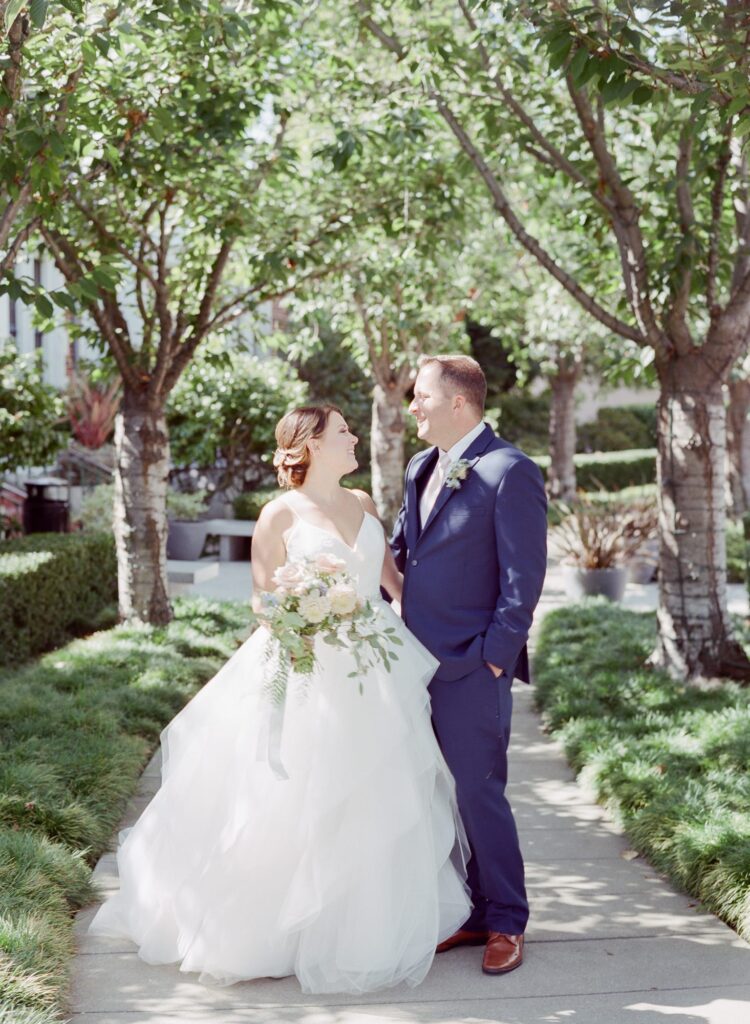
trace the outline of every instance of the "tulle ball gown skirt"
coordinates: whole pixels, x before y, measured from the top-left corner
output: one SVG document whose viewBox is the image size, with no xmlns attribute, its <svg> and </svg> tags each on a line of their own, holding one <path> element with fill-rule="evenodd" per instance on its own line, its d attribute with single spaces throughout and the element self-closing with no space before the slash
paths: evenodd
<svg viewBox="0 0 750 1024">
<path fill-rule="evenodd" d="M 279 778 L 268 761 L 274 727 L 272 707 L 263 687 L 266 631 L 260 627 L 162 733 L 162 786 L 133 828 L 121 833 L 117 858 L 121 889 L 98 910 L 91 931 L 131 938 L 143 960 L 153 964 L 179 962 L 181 971 L 201 972 L 203 980 L 227 984 L 245 979 L 296 975 L 305 993 L 362 993 L 404 982 L 416 986 L 429 971 L 436 944 L 458 929 L 471 912 L 465 879 L 465 842 L 456 808 L 453 782 L 433 735 L 426 687 L 437 664 L 384 602 L 379 602 L 383 625 L 396 627 L 404 644 L 389 673 L 380 663 L 359 679 L 348 678 L 355 664 L 349 653 L 319 644 L 317 673 L 304 685 L 293 675 L 286 701 L 279 751 L 288 779 Z"/>
</svg>

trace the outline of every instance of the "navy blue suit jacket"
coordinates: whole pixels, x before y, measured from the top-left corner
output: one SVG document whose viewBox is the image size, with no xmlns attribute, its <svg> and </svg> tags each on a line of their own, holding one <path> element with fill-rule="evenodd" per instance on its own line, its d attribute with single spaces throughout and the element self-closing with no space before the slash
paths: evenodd
<svg viewBox="0 0 750 1024">
<path fill-rule="evenodd" d="M 397 566 L 404 574 L 402 613 L 407 626 L 441 663 L 435 677 L 448 681 L 461 678 L 488 662 L 503 668 L 507 675 L 530 681 L 526 641 L 546 573 L 546 499 L 542 475 L 535 462 L 486 427 L 461 458 L 470 462 L 470 470 L 458 490 L 443 486 L 425 525 L 419 522 L 419 495 L 437 460 L 438 449 L 434 447 L 416 455 L 406 468 L 404 501 L 390 539 Z"/>
</svg>

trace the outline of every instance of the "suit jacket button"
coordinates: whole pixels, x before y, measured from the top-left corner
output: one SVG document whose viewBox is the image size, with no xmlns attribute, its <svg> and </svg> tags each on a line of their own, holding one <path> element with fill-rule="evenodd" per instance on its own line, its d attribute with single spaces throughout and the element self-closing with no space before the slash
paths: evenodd
<svg viewBox="0 0 750 1024">
<path fill-rule="evenodd" d="M 417 566 L 418 562 L 418 560 L 414 559 L 411 562 L 412 566 Z"/>
</svg>

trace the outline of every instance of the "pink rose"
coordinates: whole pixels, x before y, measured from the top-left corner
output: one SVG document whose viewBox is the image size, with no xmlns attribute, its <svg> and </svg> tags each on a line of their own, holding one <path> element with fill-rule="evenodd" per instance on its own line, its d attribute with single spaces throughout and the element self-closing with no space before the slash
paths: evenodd
<svg viewBox="0 0 750 1024">
<path fill-rule="evenodd" d="M 315 567 L 319 572 L 334 575 L 341 573 L 346 569 L 346 562 L 335 556 L 325 552 L 320 552 L 315 559 Z"/>
<path fill-rule="evenodd" d="M 288 589 L 292 589 L 303 580 L 305 574 L 303 567 L 296 563 L 287 563 L 276 570 L 273 575 L 273 581 L 277 586 Z"/>
</svg>

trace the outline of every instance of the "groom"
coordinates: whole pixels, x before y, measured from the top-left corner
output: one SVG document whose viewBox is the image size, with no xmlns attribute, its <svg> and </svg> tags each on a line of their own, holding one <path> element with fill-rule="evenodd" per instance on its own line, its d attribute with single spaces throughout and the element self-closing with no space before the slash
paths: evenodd
<svg viewBox="0 0 750 1024">
<path fill-rule="evenodd" d="M 456 781 L 458 804 L 471 847 L 468 875 L 474 910 L 459 932 L 438 946 L 438 953 L 460 945 L 486 945 L 482 969 L 489 974 L 505 973 L 521 965 L 528 912 L 523 866 L 514 819 L 505 792 L 512 703 L 510 688 L 513 678 L 530 681 L 526 641 L 546 571 L 546 501 L 541 472 L 533 462 L 482 422 L 487 383 L 479 363 L 465 355 L 427 356 L 421 361 L 409 412 L 416 417 L 419 438 L 434 446 L 412 458 L 406 472 L 404 501 L 390 543 L 404 577 L 402 612 L 407 626 L 441 662 L 430 687 L 434 728 L 444 755 Z"/>
</svg>

